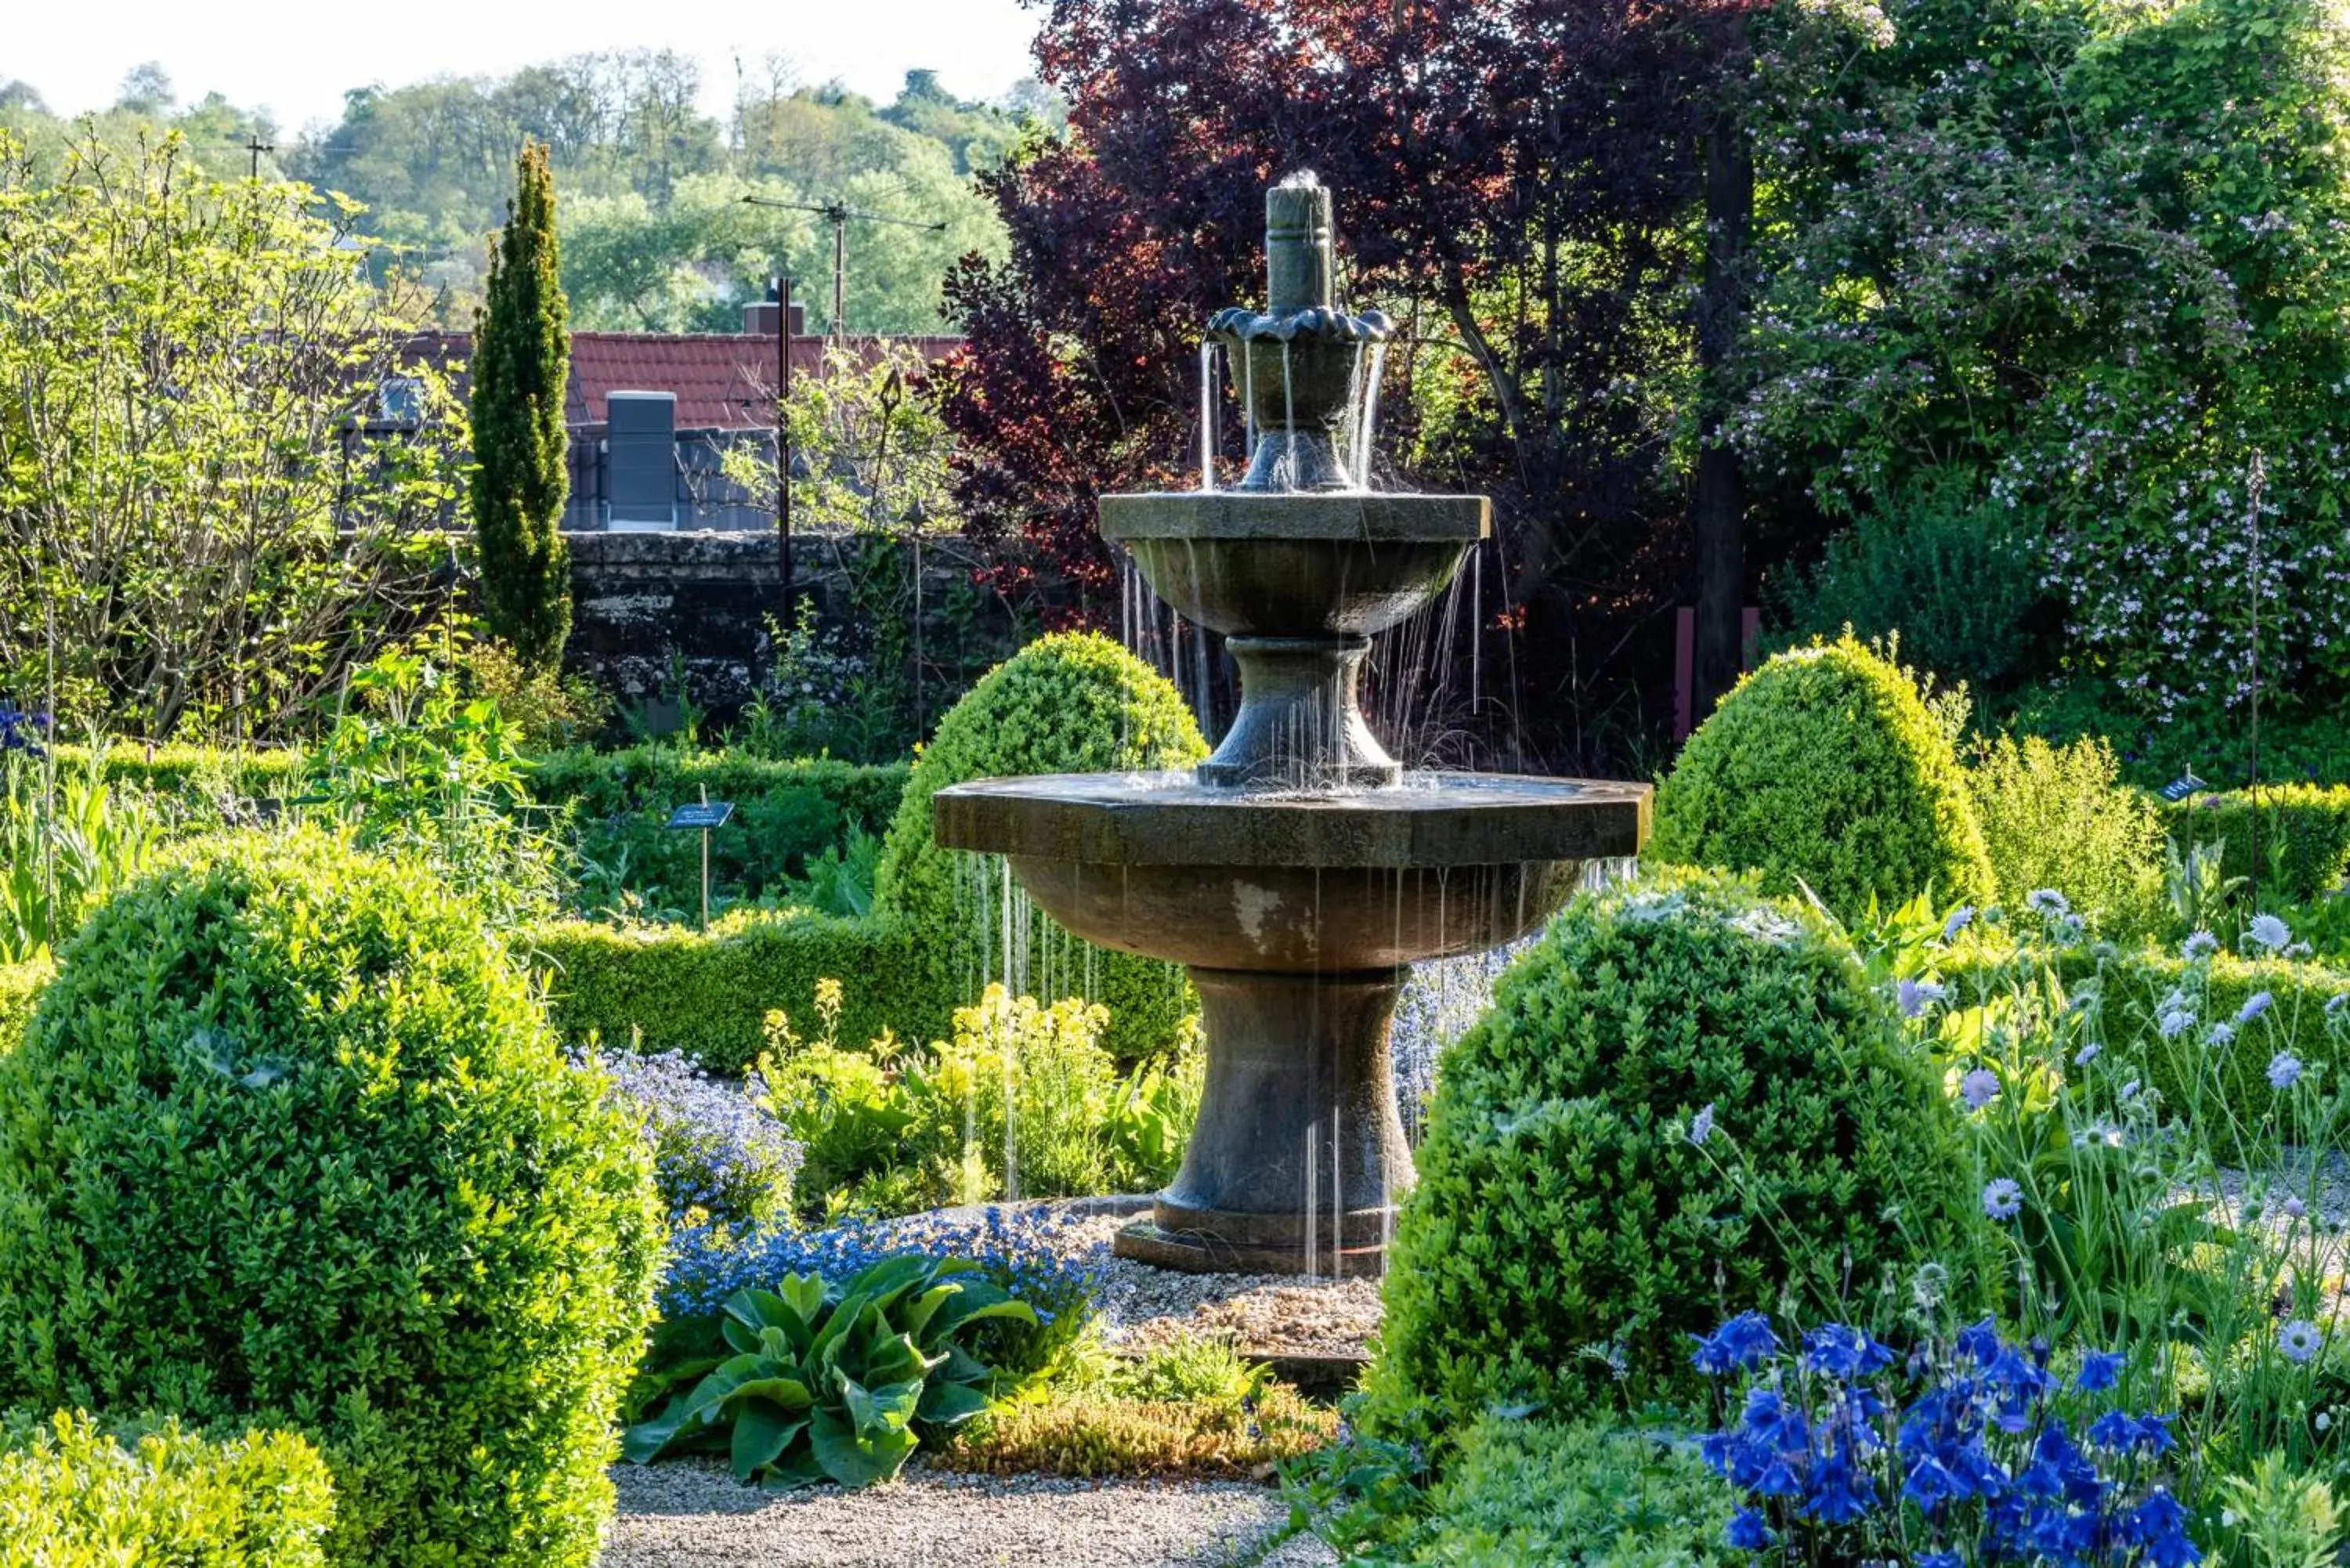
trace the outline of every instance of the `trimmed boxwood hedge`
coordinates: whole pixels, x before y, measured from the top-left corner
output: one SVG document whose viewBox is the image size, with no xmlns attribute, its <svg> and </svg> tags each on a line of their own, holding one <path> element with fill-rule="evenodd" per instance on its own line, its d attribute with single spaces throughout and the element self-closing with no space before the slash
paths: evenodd
<svg viewBox="0 0 2350 1568">
<path fill-rule="evenodd" d="M 142 1568 L 320 1568 L 326 1562 L 322 1543 L 334 1516 L 334 1497 L 328 1469 L 317 1450 L 299 1435 L 257 1430 L 219 1443 L 170 1423 L 147 1432 L 112 1436 L 85 1413 L 62 1411 L 39 1428 L 13 1430 L 0 1457 L 0 1568 L 63 1568 L 67 1565 L 135 1563 Z"/>
<path fill-rule="evenodd" d="M 1927 1054 L 1904 1039 L 1886 994 L 1868 983 L 1848 941 L 1810 906 L 1760 897 L 1747 882 L 1714 872 L 1667 872 L 1578 898 L 1500 979 L 1492 1008 L 1442 1057 L 1415 1186 L 1397 1221 L 1380 1352 L 1367 1382 L 1374 1421 L 1403 1429 L 1420 1418 L 1454 1429 L 1503 1403 L 1562 1417 L 1695 1394 L 1689 1338 L 1746 1309 L 1841 1312 L 1870 1329 L 1890 1329 L 1918 1264 L 1935 1260 L 1956 1272 L 1976 1233 L 1954 1112 Z"/>
<path fill-rule="evenodd" d="M 649 1153 L 599 1075 L 569 1065 L 525 981 L 474 910 L 428 878 L 307 832 L 216 837 L 190 847 L 101 908 L 64 947 L 21 1044 L 0 1060 L 0 1404 L 155 1412 L 192 1421 L 290 1427 L 318 1441 L 338 1483 L 330 1561 L 353 1568 L 588 1568 L 610 1511 L 617 1406 L 650 1324 L 662 1231 Z"/>
<path fill-rule="evenodd" d="M 1912 676 L 1848 636 L 1789 650 L 1746 676 L 1692 735 L 1658 792 L 1649 858 L 1659 863 L 1759 871 L 1765 891 L 1783 897 L 1804 886 L 1847 921 L 1863 914 L 1872 898 L 1889 909 L 1930 888 L 1940 902 L 1991 900 L 1996 882 L 1953 746 L 1927 708 Z"/>
<path fill-rule="evenodd" d="M 686 927 L 617 929 L 577 920 L 527 928 L 516 941 L 545 979 L 551 1023 L 567 1041 L 581 1042 L 592 1034 L 623 1047 L 638 1033 L 646 1050 L 681 1050 L 714 1074 L 741 1074 L 755 1060 L 763 1043 L 763 1020 L 771 1009 L 784 1010 L 804 1038 L 816 1032 L 814 987 L 819 978 L 837 979 L 844 987 L 839 1044 L 858 1048 L 887 1028 L 919 1044 L 942 1033 L 915 977 L 910 949 L 895 922 L 790 911 L 774 915 L 745 913 L 716 923 L 707 935 Z"/>
<path fill-rule="evenodd" d="M 2224 840 L 2223 868 L 2228 876 L 2259 878 L 2264 900 L 2278 895 L 2295 902 L 2309 902 L 2340 889 L 2350 868 L 2350 786 L 2294 784 L 2196 795 L 2162 808 L 2170 837 L 2184 852 L 2196 844 Z M 2283 843 L 2284 887 L 2274 888 L 2270 873 L 2271 845 Z"/>
</svg>

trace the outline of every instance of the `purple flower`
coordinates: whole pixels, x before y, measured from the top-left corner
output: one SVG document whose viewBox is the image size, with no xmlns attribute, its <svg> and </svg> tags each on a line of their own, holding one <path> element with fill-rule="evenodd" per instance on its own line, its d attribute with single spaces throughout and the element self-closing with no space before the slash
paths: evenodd
<svg viewBox="0 0 2350 1568">
<path fill-rule="evenodd" d="M 2091 1042 L 2083 1045 L 2074 1057 L 2074 1064 L 2085 1068 L 2090 1064 L 2101 1054 L 2102 1046 L 2095 1042 Z"/>
<path fill-rule="evenodd" d="M 2272 993 L 2264 990 L 2255 993 L 2247 1000 L 2238 1012 L 2236 1022 L 2240 1026 L 2249 1024 L 2269 1010 L 2272 1002 Z"/>
<path fill-rule="evenodd" d="M 1772 1543 L 1773 1536 L 1760 1513 L 1751 1509 L 1740 1509 L 1733 1516 L 1725 1532 L 1726 1543 L 1733 1550 L 1754 1552 L 1765 1550 Z"/>
<path fill-rule="evenodd" d="M 2314 1324 L 2306 1320 L 2295 1320 L 2280 1326 L 2277 1338 L 2279 1351 L 2287 1360 L 2298 1365 L 2305 1365 L 2314 1360 L 2323 1347 L 2323 1336 Z"/>
<path fill-rule="evenodd" d="M 1943 1000 L 1946 993 L 1943 987 L 1935 982 L 1904 979 L 1898 982 L 1896 992 L 1897 1005 L 1903 1018 L 1915 1019 L 1922 1015 L 1929 1007 Z"/>
<path fill-rule="evenodd" d="M 2281 1092 L 2291 1088 L 2298 1083 L 2303 1073 L 2303 1064 L 2289 1052 L 2278 1052 L 2267 1066 L 2267 1077 L 2273 1089 Z"/>
<path fill-rule="evenodd" d="M 2219 951 L 2220 944 L 2218 940 L 2210 930 L 2199 929 L 2189 936 L 2184 942 L 2182 950 L 2185 958 L 2191 961 L 2207 958 Z"/>
<path fill-rule="evenodd" d="M 2164 1039 L 2176 1038 L 2191 1027 L 2194 1021 L 2191 1015 L 2183 1010 L 2173 1010 L 2163 1014 L 2158 1022 L 2158 1031 Z"/>
<path fill-rule="evenodd" d="M 1691 1120 L 1687 1135 L 1690 1144 L 1701 1147 L 1707 1143 L 1715 1129 L 1715 1105 L 1710 1102 L 1694 1115 Z"/>
<path fill-rule="evenodd" d="M 1961 905 L 1948 917 L 1942 933 L 1942 940 L 1947 943 L 1952 940 L 1973 921 L 1975 911 L 1971 906 Z"/>
<path fill-rule="evenodd" d="M 2115 1386 L 2126 1364 L 2126 1356 L 2122 1354 L 2092 1351 L 2085 1355 L 2082 1366 L 2075 1378 L 2075 1386 L 2084 1392 L 2103 1392 Z"/>
<path fill-rule="evenodd" d="M 2282 919 L 2272 914 L 2262 914 L 2254 918 L 2247 929 L 2247 938 L 2249 941 L 2271 951 L 2283 948 L 2292 940 L 2290 929 Z"/>
<path fill-rule="evenodd" d="M 1723 1322 L 1711 1336 L 1698 1338 L 1693 1358 L 1697 1370 L 1708 1376 L 1723 1376 L 1734 1371 L 1751 1369 L 1767 1357 L 1777 1354 L 1780 1347 L 1768 1318 L 1760 1313 L 1747 1312 Z"/>
<path fill-rule="evenodd" d="M 2026 899 L 2027 908 L 2044 918 L 2060 919 L 2071 913 L 2069 902 L 2060 891 L 2053 888 L 2039 888 L 2028 893 Z"/>
<path fill-rule="evenodd" d="M 1960 1096 L 1970 1110 L 1980 1112 L 1999 1096 L 2001 1086 L 1997 1075 L 1987 1069 L 1979 1067 L 1963 1075 L 1960 1087 Z"/>
<path fill-rule="evenodd" d="M 2012 1218 L 2021 1211 L 2022 1205 L 2022 1189 L 2013 1179 L 1999 1178 L 1987 1184 L 1981 1192 L 1981 1202 L 1986 1216 L 1996 1220 L 2005 1220 Z"/>
</svg>

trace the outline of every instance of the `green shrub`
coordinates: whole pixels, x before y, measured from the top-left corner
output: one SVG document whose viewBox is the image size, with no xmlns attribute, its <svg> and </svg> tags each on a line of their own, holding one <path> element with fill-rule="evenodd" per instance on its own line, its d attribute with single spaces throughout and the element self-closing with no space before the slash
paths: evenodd
<svg viewBox="0 0 2350 1568">
<path fill-rule="evenodd" d="M 1671 874 L 1581 897 L 1503 977 L 1491 1011 L 1446 1054 L 1385 1290 L 1384 1351 L 1372 1374 L 1379 1410 L 1423 1409 L 1440 1425 L 1463 1425 L 1496 1402 L 1533 1404 L 1557 1417 L 1599 1402 L 1670 1396 L 1692 1387 L 1688 1340 L 1737 1310 L 1794 1302 L 1866 1323 L 1906 1302 L 1913 1268 L 1928 1259 L 1956 1266 L 1955 1250 L 1973 1235 L 1960 1182 L 1956 1123 L 1933 1067 L 1898 1034 L 1888 1001 L 1866 983 L 1848 944 L 1809 906 L 1763 900 L 1743 883 L 1717 874 Z"/>
<path fill-rule="evenodd" d="M 1138 1400 L 1091 1394 L 1055 1395 L 1039 1402 L 1000 1404 L 962 1430 L 933 1461 L 941 1469 L 999 1475 L 1046 1474 L 1090 1480 L 1108 1478 L 1255 1480 L 1271 1466 L 1318 1449 L 1335 1438 L 1340 1422 L 1336 1410 L 1306 1403 L 1294 1389 L 1276 1385 L 1262 1393 L 1248 1410 L 1222 1401 Z"/>
<path fill-rule="evenodd" d="M 2106 935 L 2128 938 L 2155 934 L 2165 925 L 2162 822 L 2151 798 L 2118 783 L 2119 762 L 2106 741 L 2091 737 L 2056 747 L 2038 738 L 2004 735 L 1977 744 L 1966 778 L 2002 904 L 2019 909 L 2033 890 L 2054 888 Z"/>
<path fill-rule="evenodd" d="M 334 1515 L 333 1493 L 326 1466 L 312 1445 L 285 1432 L 255 1432 L 218 1444 L 171 1424 L 120 1441 L 85 1414 L 60 1412 L 42 1428 L 15 1434 L 0 1458 L 0 1568 L 91 1568 L 133 1563 L 140 1568 L 323 1568 L 322 1542 Z"/>
<path fill-rule="evenodd" d="M 706 798 L 734 803 L 734 818 L 711 835 L 711 875 L 719 901 L 755 900 L 775 897 L 816 858 L 841 845 L 853 829 L 880 836 L 897 809 L 908 774 L 905 764 L 863 766 L 820 759 L 777 762 L 739 753 L 648 744 L 612 753 L 576 749 L 540 758 L 528 781 L 534 797 L 545 806 L 569 809 L 584 866 L 582 898 L 587 904 L 617 903 L 622 888 L 636 893 L 658 909 L 698 909 L 702 835 L 663 827 L 674 807 Z"/>
<path fill-rule="evenodd" d="M 1177 688 L 1111 641 L 1093 634 L 1055 634 L 1040 639 L 985 676 L 946 714 L 915 764 L 889 834 L 876 880 L 877 909 L 903 919 L 938 1013 L 920 1037 L 943 1035 L 950 1009 L 977 998 L 988 975 L 987 958 L 1003 946 L 1001 935 L 983 936 L 985 911 L 974 907 L 965 854 L 939 847 L 932 836 L 931 795 L 944 785 L 991 776 L 1075 772 L 1126 773 L 1189 767 L 1207 755 L 1195 722 Z M 1085 954 L 1083 946 L 1038 912 L 1024 947 L 1036 964 L 1066 975 L 1097 974 L 1090 997 L 1110 1008 L 1109 1048 L 1122 1058 L 1147 1054 L 1171 1041 L 1191 1006 L 1187 986 L 1174 966 L 1122 953 Z M 1014 989 L 1044 989 L 1014 975 Z"/>
<path fill-rule="evenodd" d="M 583 1566 L 609 1511 L 614 1409 L 648 1325 L 660 1240 L 647 1150 L 595 1075 L 569 1068 L 521 977 L 471 909 L 424 880 L 308 832 L 276 838 L 231 836 L 154 874 L 93 916 L 63 953 L 19 1049 L 0 1062 L 0 1400 L 286 1425 L 318 1440 L 338 1482 L 330 1559 L 343 1564 Z"/>
<path fill-rule="evenodd" d="M 1952 747 L 1907 673 L 1848 637 L 1778 655 L 1743 679 L 1690 738 L 1656 797 L 1652 856 L 1661 862 L 1761 872 L 1765 891 L 1787 895 L 1802 884 L 1846 919 L 1860 915 L 1873 895 L 1888 909 L 1928 888 L 1948 900 L 1989 898 L 1994 880 Z"/>
<path fill-rule="evenodd" d="M 1047 1006 L 991 984 L 977 1002 L 955 1011 L 949 1037 L 923 1048 L 883 1040 L 862 1051 L 839 1044 L 837 992 L 817 995 L 822 1037 L 802 1040 L 787 1017 L 775 1018 L 758 1071 L 772 1112 L 806 1149 L 799 1183 L 800 1207 L 814 1218 L 838 1202 L 861 1214 L 898 1214 L 1004 1196 L 1011 1180 L 1024 1199 L 1146 1189 L 1170 1179 L 1197 1109 L 1197 1078 L 1190 1060 L 1143 1064 L 1122 1077 L 1100 1042 L 1107 1019 L 1102 1007 L 1068 998 Z"/>
<path fill-rule="evenodd" d="M 1994 687 L 2013 680 L 2033 660 L 2030 618 L 2043 600 L 2036 544 L 2010 506 L 1985 495 L 1976 476 L 1962 470 L 1938 467 L 1911 475 L 1897 493 L 1862 510 L 1848 528 L 1832 537 L 1814 568 L 1778 587 L 1773 619 L 1801 637 L 1833 637 L 1847 627 L 1865 639 L 1898 635 L 1905 652 L 1948 680 Z"/>
<path fill-rule="evenodd" d="M 2329 1085 L 2350 1074 L 2350 1003 L 2334 1000 L 2350 994 L 2350 972 L 2320 963 L 2220 953 L 2193 961 L 2171 952 L 2119 950 L 2101 944 L 2057 952 L 2057 977 L 2073 998 L 2094 994 L 2103 1015 L 2108 1075 L 2137 1075 L 2175 1112 L 2196 1108 L 2212 1137 L 2221 1137 L 2223 1107 L 2202 1103 L 2197 1088 L 2214 1065 L 2226 1118 L 2245 1127 L 2257 1125 L 2275 1096 L 2265 1074 L 2273 1053 L 2287 1050 Z M 1975 944 L 1942 962 L 1938 973 L 1957 1004 L 1968 1004 L 2007 995 L 2020 973 L 2012 948 Z M 2262 992 L 2269 994 L 2259 1046 L 2230 1050 L 2216 1060 L 2201 1040 L 2208 1023 L 2233 1019 Z M 2179 997 L 2197 1025 L 2174 1042 L 2164 1042 L 2152 1025 L 2172 1009 L 2164 1003 Z"/>
<path fill-rule="evenodd" d="M 1560 1426 L 1544 1422 L 1488 1418 L 1469 1428 L 1442 1481 L 1435 1488 L 1411 1563 L 1443 1568 L 1517 1568 L 1536 1563 L 1550 1568 L 1703 1568 L 1747 1561 L 1724 1546 L 1724 1532 L 1734 1508 L 1734 1497 L 1688 1443 L 1595 1425 Z"/>
<path fill-rule="evenodd" d="M 2195 845 L 2223 842 L 2222 875 L 2256 880 L 2264 904 L 2278 901 L 2310 903 L 2338 890 L 2350 872 L 2350 786 L 2291 784 L 2216 794 L 2200 794 L 2163 808 L 2171 837 L 2183 854 Z"/>
<path fill-rule="evenodd" d="M 592 1035 L 617 1046 L 638 1040 L 644 1051 L 681 1050 L 712 1073 L 739 1076 L 758 1058 L 767 1014 L 779 1010 L 798 1022 L 815 1019 L 817 981 L 832 977 L 846 984 L 840 1027 L 846 1039 L 865 1040 L 892 1030 L 912 1039 L 931 1010 L 908 999 L 918 981 L 900 928 L 887 920 L 850 919 L 803 911 L 740 911 L 703 932 L 680 926 L 613 927 L 583 921 L 562 921 L 525 929 L 515 941 L 546 979 L 550 1021 L 566 1040 L 582 1044 Z"/>
<path fill-rule="evenodd" d="M 51 971 L 46 963 L 0 967 L 0 1056 L 13 1050 L 32 1013 L 40 988 L 46 983 Z"/>
</svg>

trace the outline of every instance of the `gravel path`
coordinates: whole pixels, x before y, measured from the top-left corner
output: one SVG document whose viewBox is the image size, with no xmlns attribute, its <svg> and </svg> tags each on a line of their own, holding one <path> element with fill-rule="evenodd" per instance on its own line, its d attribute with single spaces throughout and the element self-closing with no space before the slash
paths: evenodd
<svg viewBox="0 0 2350 1568">
<path fill-rule="evenodd" d="M 893 1484 L 850 1493 L 829 1487 L 773 1496 L 736 1484 L 722 1460 L 688 1459 L 614 1469 L 620 1507 L 598 1568 L 1216 1568 L 1272 1532 L 1285 1517 L 1274 1491 L 1236 1483 L 1082 1482 L 1029 1477 L 987 1478 L 927 1471 L 916 1464 Z M 1264 1560 L 1268 1568 L 1306 1568 L 1336 1561 L 1318 1543 L 1297 1541 Z"/>
</svg>

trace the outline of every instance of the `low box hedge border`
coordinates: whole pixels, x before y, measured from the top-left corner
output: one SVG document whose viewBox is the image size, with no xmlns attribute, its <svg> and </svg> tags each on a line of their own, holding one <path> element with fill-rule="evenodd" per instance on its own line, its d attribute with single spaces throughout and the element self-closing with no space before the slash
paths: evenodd
<svg viewBox="0 0 2350 1568">
<path fill-rule="evenodd" d="M 618 928 L 582 921 L 559 921 L 526 928 L 515 938 L 515 950 L 544 978 L 552 1023 L 567 1041 L 584 1042 L 592 1035 L 608 1044 L 651 1051 L 680 1050 L 713 1074 L 742 1075 L 754 1063 L 763 1044 L 766 1013 L 780 1008 L 804 1039 L 822 1032 L 815 997 L 816 981 L 831 977 L 843 985 L 838 1044 L 857 1048 L 889 1029 L 918 1044 L 945 1034 L 951 1014 L 925 997 L 909 942 L 892 921 L 791 911 L 775 915 L 745 915 L 716 924 L 709 933 L 674 927 Z"/>
<path fill-rule="evenodd" d="M 2303 904 L 2339 890 L 2350 867 L 2350 786 L 2289 784 L 2231 792 L 2199 794 L 2162 806 L 2166 828 L 2183 856 L 2196 845 L 2224 840 L 2224 874 L 2258 880 L 2265 898 L 2279 896 Z M 2275 887 L 2271 873 L 2272 845 L 2282 844 L 2283 886 Z"/>
<path fill-rule="evenodd" d="M 2119 950 L 2099 944 L 2061 952 L 2057 971 L 2068 994 L 2076 997 L 2094 987 L 2103 1016 L 2105 1038 L 2115 1053 L 2100 1070 L 2132 1074 L 2158 1094 L 2171 1115 L 2197 1103 L 2194 1076 L 2217 1051 L 2218 1079 L 2228 1112 L 2247 1126 L 2257 1123 L 2275 1099 L 2266 1074 L 2275 1054 L 2288 1052 L 2327 1083 L 2350 1070 L 2350 1002 L 2327 1010 L 2335 997 L 2350 996 L 2350 973 L 2314 961 L 2219 953 L 2199 961 L 2152 950 Z M 1971 1004 L 2009 990 L 2020 978 L 2013 952 L 1978 948 L 1939 967 L 1954 1004 Z M 2242 1028 L 2230 1044 L 2215 1048 L 2205 1042 L 2210 1023 L 2233 1023 L 2254 996 L 2264 992 L 2271 998 L 2258 1024 Z M 2189 1001 L 2195 1025 L 2170 1041 L 2160 1038 L 2155 1025 L 2174 991 Z"/>
</svg>

